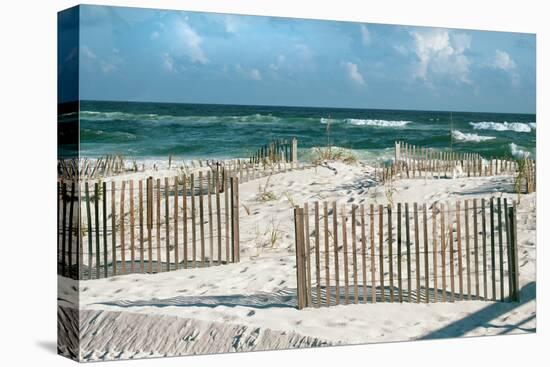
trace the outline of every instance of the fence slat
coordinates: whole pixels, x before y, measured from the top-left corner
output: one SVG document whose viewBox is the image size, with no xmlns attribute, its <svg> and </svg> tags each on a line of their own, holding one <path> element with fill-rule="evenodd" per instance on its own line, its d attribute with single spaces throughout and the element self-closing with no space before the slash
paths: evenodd
<svg viewBox="0 0 550 367">
<path fill-rule="evenodd" d="M 424 260 L 425 294 L 425 303 L 429 303 L 429 251 L 428 242 L 429 244 L 428 235 L 428 229 L 427 208 L 425 202 L 422 207 L 423 215 L 423 226 L 424 248 Z"/>
<path fill-rule="evenodd" d="M 508 301 L 511 302 L 512 280 L 511 276 L 512 272 L 511 264 L 510 243 L 510 237 L 509 218 L 508 211 L 509 213 L 507 200 L 505 197 L 504 202 L 505 223 L 506 235 L 506 246 L 508 274 Z"/>
<path fill-rule="evenodd" d="M 325 262 L 325 304 L 327 307 L 330 306 L 331 291 L 330 280 L 330 276 L 329 241 L 329 233 L 328 210 L 328 204 L 326 201 L 323 203 L 324 235 Z"/>
<path fill-rule="evenodd" d="M 125 227 L 124 223 L 125 219 L 125 202 L 124 204 L 125 198 L 125 181 L 121 181 L 120 205 L 120 223 L 119 227 L 120 231 L 120 250 L 121 258 L 120 256 L 121 262 L 121 274 L 126 274 L 126 270 L 125 237 Z"/>
<path fill-rule="evenodd" d="M 229 197 L 229 184 L 230 180 L 229 175 L 225 175 L 225 168 L 224 171 L 224 191 L 225 213 L 225 234 L 226 256 L 226 264 L 230 264 L 230 232 L 230 209 L 229 202 L 230 204 Z"/>
<path fill-rule="evenodd" d="M 142 180 L 138 180 L 138 204 L 139 214 L 138 218 L 139 222 L 139 226 L 140 256 L 140 272 L 144 274 L 144 231 L 143 224 L 144 226 L 143 217 L 143 185 Z"/>
<path fill-rule="evenodd" d="M 216 171 L 215 178 L 216 212 L 217 239 L 218 265 L 222 265 L 222 233 L 221 210 L 220 186 L 219 171 Z"/>
<path fill-rule="evenodd" d="M 445 215 L 445 208 L 443 203 L 441 203 L 440 208 L 440 214 L 441 236 L 441 263 L 442 297 L 442 301 L 445 302 L 447 301 L 446 272 L 446 238 Z"/>
<path fill-rule="evenodd" d="M 195 183 L 194 174 L 191 174 L 190 181 L 191 206 L 191 227 L 192 233 L 191 231 L 192 239 L 192 263 L 193 263 L 192 267 L 195 268 L 197 267 L 197 251 L 196 244 L 197 246 L 196 239 L 196 214 L 195 191 Z M 228 209 L 226 206 L 226 210 Z"/>
<path fill-rule="evenodd" d="M 207 180 L 208 184 L 207 185 L 208 211 L 209 245 L 209 266 L 213 266 L 214 256 L 214 238 L 213 225 L 214 225 L 213 221 L 212 200 L 212 190 L 211 177 L 211 173 L 209 170 L 207 173 Z"/>
<path fill-rule="evenodd" d="M 108 253 L 107 230 L 107 186 L 106 182 L 102 182 L 102 194 L 103 198 L 102 203 L 102 207 L 103 217 L 102 215 L 103 223 L 103 261 L 104 277 L 107 278 L 108 276 Z M 74 190 L 74 185 L 73 188 Z"/>
<path fill-rule="evenodd" d="M 62 269 L 62 275 L 68 274 L 66 275 L 72 278 L 73 268 L 72 256 L 73 252 L 73 241 L 74 231 L 76 233 L 73 228 L 74 203 L 75 201 L 75 183 L 73 180 L 71 183 L 71 190 L 69 208 L 69 213 L 68 236 L 68 251 L 67 255 L 68 259 L 68 271 L 65 273 L 64 269 Z M 64 253 L 62 253 L 63 259 L 65 258 Z M 78 231 L 81 228 L 77 228 Z M 64 263 L 64 259 L 62 263 Z M 78 262 L 77 267 L 78 269 Z"/>
<path fill-rule="evenodd" d="M 320 275 L 321 277 L 320 270 L 320 236 L 319 232 L 320 228 L 319 220 L 319 202 L 315 200 L 314 207 L 315 229 L 315 263 L 316 285 L 316 306 L 318 309 L 321 305 L 321 280 Z"/>
<path fill-rule="evenodd" d="M 306 278 L 308 289 L 306 296 L 306 301 L 309 306 L 312 303 L 311 298 L 312 297 L 311 292 L 312 285 L 311 272 L 311 263 L 310 258 L 311 250 L 309 224 L 309 208 L 307 203 L 305 203 L 303 208 L 304 212 L 303 219 L 304 221 L 305 249 L 304 257 L 306 262 Z"/>
<path fill-rule="evenodd" d="M 184 269 L 188 269 L 188 220 L 187 187 L 187 177 L 184 175 L 182 179 L 182 195 L 183 193 L 182 202 L 182 215 L 183 229 L 182 227 L 183 233 L 183 265 Z"/>
<path fill-rule="evenodd" d="M 411 252 L 410 229 L 409 206 L 406 202 L 405 205 L 405 224 L 406 242 L 407 264 L 407 301 L 410 303 L 412 299 L 412 295 L 411 264 Z"/>
<path fill-rule="evenodd" d="M 297 303 L 298 309 L 302 309 L 305 307 L 305 303 L 303 295 L 303 288 L 305 285 L 303 281 L 303 272 L 302 261 L 303 241 L 303 231 L 302 226 L 303 222 L 302 217 L 302 209 L 296 207 L 294 210 L 295 234 L 296 251 L 297 285 Z"/>
<path fill-rule="evenodd" d="M 359 303 L 358 292 L 358 278 L 357 274 L 358 270 L 357 263 L 357 259 L 356 226 L 356 210 L 357 206 L 352 204 L 351 232 L 352 236 L 352 251 L 353 271 L 354 293 L 354 303 L 357 304 Z"/>
<path fill-rule="evenodd" d="M 391 204 L 387 204 L 387 210 L 388 242 L 388 261 L 389 265 L 388 269 L 389 273 L 390 293 L 390 302 L 393 303 L 394 301 L 394 288 L 393 265 L 393 243 L 392 212 L 392 208 Z"/>
<path fill-rule="evenodd" d="M 401 211 L 401 203 L 398 203 L 397 206 L 397 272 L 398 294 L 398 302 L 403 303 L 402 280 L 402 233 L 401 222 L 402 218 Z"/>
<path fill-rule="evenodd" d="M 456 212 L 457 239 L 458 255 L 458 266 L 459 288 L 459 298 L 461 301 L 464 299 L 463 278 L 463 263 L 462 244 L 461 221 L 461 208 L 460 201 L 457 200 L 455 204 Z"/>
<path fill-rule="evenodd" d="M 92 272 L 93 250 L 92 227 L 91 208 L 89 192 L 89 183 L 85 181 L 85 187 L 86 209 L 87 216 L 88 236 L 88 278 L 92 280 Z M 66 214 L 65 199 L 65 183 L 63 183 L 64 187 L 63 188 L 63 197 L 64 205 L 63 203 L 64 208 L 63 213 L 63 230 L 65 230 L 65 218 Z M 65 233 L 63 233 L 63 238 L 65 237 Z"/>
<path fill-rule="evenodd" d="M 179 197 L 178 178 L 174 176 L 174 199 L 173 203 L 174 207 L 174 260 L 175 270 L 179 270 L 180 266 L 179 255 L 179 243 L 178 239 L 179 223 Z"/>
<path fill-rule="evenodd" d="M 363 303 L 367 303 L 367 276 L 366 255 L 366 251 L 367 249 L 366 244 L 365 221 L 365 209 L 364 204 L 360 204 L 361 228 L 361 245 L 362 267 L 362 277 Z"/>
<path fill-rule="evenodd" d="M 491 292 L 492 290 L 491 297 L 491 301 L 496 301 L 496 295 L 497 291 L 496 282 L 496 264 L 495 241 L 495 204 L 493 198 L 491 198 L 489 211 L 490 210 L 491 221 L 490 225 L 491 231 Z"/>
<path fill-rule="evenodd" d="M 376 303 L 376 277 L 375 254 L 375 250 L 374 227 L 374 205 L 370 203 L 370 233 L 371 255 L 371 299 L 372 303 Z"/>
<path fill-rule="evenodd" d="M 477 204 L 477 199 L 473 199 L 473 220 L 474 242 L 474 269 L 475 291 L 475 300 L 479 300 L 480 295 L 479 272 L 479 259 L 478 238 L 479 234 L 478 229 L 478 222 L 477 215 L 478 217 Z"/>
<path fill-rule="evenodd" d="M 231 186 L 232 194 L 232 209 L 231 216 L 232 214 L 233 231 L 232 229 L 233 237 L 232 235 L 233 241 L 232 245 L 233 247 L 233 256 L 234 262 L 240 262 L 240 244 L 239 221 L 239 177 L 233 177 Z"/>
<path fill-rule="evenodd" d="M 157 178 L 156 183 L 156 243 L 157 247 L 156 251 L 157 259 L 157 272 L 162 272 L 162 263 L 161 240 L 161 180 Z"/>
<path fill-rule="evenodd" d="M 94 185 L 94 206 L 95 240 L 95 253 L 96 257 L 95 262 L 96 278 L 99 279 L 100 277 L 100 232 L 99 209 L 99 186 L 97 182 Z"/>
<path fill-rule="evenodd" d="M 502 218 L 502 202 L 501 197 L 497 198 L 498 212 L 498 230 L 499 252 L 499 267 L 500 273 L 499 271 L 500 287 L 500 301 L 503 302 L 504 300 L 504 264 L 503 245 L 503 241 Z"/>
<path fill-rule="evenodd" d="M 465 209 L 464 216 L 465 229 L 466 259 L 466 264 L 467 296 L 468 300 L 472 300 L 471 285 L 471 258 L 470 239 L 469 222 L 470 224 L 469 215 L 469 209 L 468 200 L 464 200 L 464 211 Z"/>
<path fill-rule="evenodd" d="M 347 231 L 347 218 L 346 209 L 345 205 L 342 205 L 341 212 L 342 239 L 343 252 L 344 276 L 344 304 L 348 305 L 349 301 L 349 275 L 348 260 L 349 254 L 348 254 Z"/>
<path fill-rule="evenodd" d="M 414 224 L 415 246 L 415 264 L 416 286 L 416 303 L 420 303 L 420 297 L 421 299 L 420 290 L 420 249 L 419 230 L 420 232 L 418 217 L 418 205 L 416 202 L 413 204 Z"/>
<path fill-rule="evenodd" d="M 200 244 L 200 255 L 201 267 L 205 267 L 205 239 L 204 216 L 204 199 L 203 176 L 203 172 L 199 170 L 199 222 Z"/>
<path fill-rule="evenodd" d="M 340 302 L 340 297 L 339 276 L 339 270 L 338 247 L 338 226 L 337 219 L 338 215 L 337 208 L 337 203 L 333 202 L 332 206 L 333 212 L 333 247 L 334 255 L 335 277 L 335 302 L 337 306 Z"/>
<path fill-rule="evenodd" d="M 450 295 L 450 302 L 454 302 L 455 294 L 455 290 L 454 267 L 454 243 L 453 232 L 454 234 L 453 222 L 451 212 L 452 208 L 450 203 L 448 203 L 448 216 L 447 216 L 449 223 L 449 257 L 450 273 L 449 271 L 450 283 L 451 292 Z"/>
<path fill-rule="evenodd" d="M 151 273 L 153 272 L 153 259 L 152 242 L 153 220 L 153 181 L 152 177 L 149 177 L 146 182 L 146 187 L 147 219 L 147 230 L 148 252 L 148 272 Z"/>
<path fill-rule="evenodd" d="M 379 266 L 380 288 L 380 301 L 385 303 L 385 294 L 384 273 L 384 251 L 383 244 L 384 246 L 383 229 L 383 216 L 384 210 L 383 205 L 379 205 L 378 210 L 378 228 L 379 250 Z"/>
<path fill-rule="evenodd" d="M 483 284 L 484 300 L 488 300 L 487 277 L 487 255 L 486 232 L 486 216 L 485 203 L 485 199 L 482 199 L 481 201 L 482 231 L 482 248 L 483 254 L 482 258 L 483 264 Z"/>
<path fill-rule="evenodd" d="M 164 219 L 165 225 L 165 253 L 166 271 L 171 271 L 170 247 L 170 215 L 169 210 L 170 212 L 169 197 L 169 182 L 168 177 L 165 177 L 164 184 L 164 190 L 165 212 L 165 221 Z"/>
<path fill-rule="evenodd" d="M 433 266 L 432 264 L 433 274 L 434 298 L 434 303 L 438 302 L 438 272 L 437 249 L 437 226 L 436 205 L 432 203 L 432 245 L 433 249 L 432 258 Z"/>
<path fill-rule="evenodd" d="M 131 260 L 130 267 L 130 272 L 133 273 L 135 272 L 135 234 L 134 229 L 135 231 L 134 204 L 134 189 L 133 180 L 129 180 L 129 193 L 130 227 L 130 256 Z"/>
<path fill-rule="evenodd" d="M 67 230 L 66 226 L 67 208 L 66 191 L 67 191 L 65 182 L 62 183 L 61 192 L 62 221 L 61 226 L 61 249 L 60 253 L 61 257 L 61 274 L 65 276 L 65 264 L 66 242 L 66 234 Z M 90 267 L 91 260 L 87 266 Z M 86 185 L 86 192 L 88 190 Z M 91 238 L 89 235 L 89 242 Z M 87 197 L 87 203 L 88 201 L 88 195 Z M 90 223 L 89 219 L 87 223 Z M 91 254 L 91 251 L 88 252 Z M 59 253 L 58 258 L 59 260 Z"/>
</svg>

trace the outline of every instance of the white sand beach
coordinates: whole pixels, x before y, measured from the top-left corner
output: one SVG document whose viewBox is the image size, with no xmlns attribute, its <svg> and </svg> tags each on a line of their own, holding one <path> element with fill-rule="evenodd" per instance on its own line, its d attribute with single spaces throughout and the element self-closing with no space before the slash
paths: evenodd
<svg viewBox="0 0 550 367">
<path fill-rule="evenodd" d="M 338 200 L 339 204 L 388 204 L 388 198 L 384 187 L 373 179 L 374 169 L 363 163 L 349 164 L 330 162 L 324 166 L 282 173 L 240 184 L 241 212 L 240 226 L 241 246 L 240 262 L 208 268 L 187 269 L 155 274 L 133 274 L 76 282 L 60 277 L 60 306 L 71 306 L 75 283 L 78 287 L 81 313 L 82 360 L 96 360 L 177 355 L 347 344 L 416 340 L 430 338 L 495 335 L 534 332 L 536 328 L 535 282 L 536 278 L 536 199 L 535 194 L 522 195 L 517 210 L 521 303 L 514 303 L 468 300 L 443 303 L 418 304 L 414 303 L 374 303 L 313 308 L 298 310 L 296 306 L 296 264 L 292 207 L 306 202 Z M 449 179 L 401 179 L 394 182 L 393 202 L 412 203 L 452 202 L 461 199 L 500 197 L 516 200 L 512 176 L 495 176 Z M 273 193 L 273 200 L 258 201 L 258 191 L 267 190 Z"/>
</svg>

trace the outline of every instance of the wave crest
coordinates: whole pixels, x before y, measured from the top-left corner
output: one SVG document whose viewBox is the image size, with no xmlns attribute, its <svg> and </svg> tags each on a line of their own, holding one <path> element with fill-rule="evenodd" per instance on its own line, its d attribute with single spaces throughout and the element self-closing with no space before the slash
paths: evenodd
<svg viewBox="0 0 550 367">
<path fill-rule="evenodd" d="M 463 133 L 458 130 L 452 130 L 452 138 L 458 141 L 471 142 L 481 142 L 495 139 L 495 137 L 491 136 L 481 136 L 477 134 L 473 133 Z"/>
<path fill-rule="evenodd" d="M 514 157 L 519 158 L 526 158 L 530 156 L 530 152 L 526 150 L 520 148 L 517 144 L 513 143 L 510 143 L 509 145 L 511 153 Z"/>
<path fill-rule="evenodd" d="M 474 129 L 479 130 L 509 131 L 524 132 L 528 133 L 535 129 L 536 129 L 536 123 L 532 122 L 528 123 L 516 122 L 501 122 L 483 121 L 481 122 L 470 122 L 470 124 Z"/>
<path fill-rule="evenodd" d="M 346 120 L 350 125 L 361 126 L 367 126 L 390 127 L 402 127 L 412 122 L 411 121 L 403 120 L 392 120 L 370 119 L 348 119 Z"/>
</svg>

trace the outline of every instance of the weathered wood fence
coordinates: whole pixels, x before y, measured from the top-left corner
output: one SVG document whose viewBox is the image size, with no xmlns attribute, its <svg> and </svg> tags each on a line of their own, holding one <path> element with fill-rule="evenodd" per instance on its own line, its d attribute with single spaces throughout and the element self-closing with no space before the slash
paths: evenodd
<svg viewBox="0 0 550 367">
<path fill-rule="evenodd" d="M 505 175 L 519 175 L 526 193 L 536 192 L 536 168 L 535 161 L 527 157 L 519 160 L 504 159 L 491 157 L 486 159 L 475 153 L 461 153 L 449 151 L 436 151 L 431 148 L 420 147 L 401 142 L 395 142 L 395 159 L 388 165 L 377 169 L 377 176 L 383 182 L 397 178 L 418 178 L 429 179 L 449 177 L 475 177 Z"/>
<path fill-rule="evenodd" d="M 289 140 L 283 139 L 274 140 L 262 146 L 250 157 L 249 162 L 252 163 L 259 163 L 267 161 L 267 162 L 276 163 L 280 162 L 295 163 L 298 161 L 297 156 L 297 138 L 293 138 Z"/>
<path fill-rule="evenodd" d="M 58 274 L 79 279 L 98 278 L 130 273 L 151 273 L 239 262 L 239 177 L 215 172 L 199 173 L 198 181 L 192 174 L 189 178 L 185 176 L 115 181 L 58 182 Z"/>
<path fill-rule="evenodd" d="M 289 140 L 278 139 L 263 146 L 251 157 L 247 159 L 205 160 L 175 161 L 172 156 L 168 156 L 168 164 L 166 168 L 170 171 L 179 171 L 186 175 L 208 169 L 224 169 L 229 171 L 244 170 L 251 177 L 265 177 L 260 173 L 271 169 L 271 173 L 290 170 L 298 167 L 297 148 L 298 143 L 296 137 Z M 66 180 L 90 180 L 100 178 L 106 178 L 118 175 L 144 171 L 148 170 L 157 171 L 161 168 L 155 165 L 146 168 L 144 163 L 138 164 L 135 159 L 126 159 L 121 155 L 108 155 L 97 159 L 83 158 L 59 159 L 57 165 L 58 178 Z"/>
<path fill-rule="evenodd" d="M 351 209 L 343 205 L 314 202 L 312 208 L 306 204 L 294 210 L 297 275 L 297 308 L 329 306 L 341 304 L 376 302 L 452 302 L 456 300 L 519 301 L 519 275 L 515 202 L 510 206 L 506 198 L 461 200 L 453 204 L 444 203 L 420 204 L 400 203 L 396 205 L 353 205 Z"/>
</svg>

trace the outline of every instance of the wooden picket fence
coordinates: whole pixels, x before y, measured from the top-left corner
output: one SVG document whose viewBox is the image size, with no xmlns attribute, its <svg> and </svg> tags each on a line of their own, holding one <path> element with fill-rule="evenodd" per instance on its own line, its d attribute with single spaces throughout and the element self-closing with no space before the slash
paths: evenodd
<svg viewBox="0 0 550 367">
<path fill-rule="evenodd" d="M 281 162 L 294 163 L 298 161 L 297 156 L 297 147 L 298 143 L 296 137 L 289 140 L 283 139 L 276 139 L 262 146 L 250 157 L 249 162 L 254 163 L 268 162 L 275 163 Z"/>
<path fill-rule="evenodd" d="M 535 161 L 527 157 L 521 160 L 501 159 L 492 157 L 487 159 L 475 153 L 461 153 L 449 151 L 437 151 L 432 148 L 421 147 L 398 141 L 395 145 L 395 159 L 388 165 L 377 168 L 376 176 L 382 183 L 399 178 L 419 178 L 426 179 L 445 178 L 457 176 L 466 177 L 475 177 L 505 175 L 513 175 L 517 176 L 520 171 L 522 172 L 522 185 L 525 189 L 525 193 L 530 193 L 536 191 L 536 168 Z"/>
<path fill-rule="evenodd" d="M 269 173 L 284 172 L 300 167 L 297 156 L 298 141 L 295 137 L 290 140 L 277 139 L 259 148 L 255 154 L 248 159 L 202 160 L 195 160 L 176 162 L 170 154 L 167 169 L 171 171 L 179 171 L 185 175 L 208 169 L 214 170 L 240 171 L 241 181 L 245 172 L 247 180 L 262 177 Z M 126 159 L 121 155 L 108 155 L 97 159 L 83 158 L 59 159 L 57 165 L 58 179 L 69 180 L 89 180 L 101 178 L 107 178 L 123 174 L 141 172 L 147 170 L 158 171 L 159 167 L 154 164 L 150 167 L 145 167 L 145 164 L 138 164 L 135 159 Z"/>
<path fill-rule="evenodd" d="M 190 177 L 183 176 L 112 181 L 58 182 L 58 274 L 77 279 L 88 279 L 106 277 L 130 273 L 151 273 L 240 262 L 239 231 L 239 177 L 212 171 L 205 174 L 201 171 L 197 180 L 192 173 Z"/>
<path fill-rule="evenodd" d="M 519 301 L 519 277 L 516 214 L 516 204 L 509 205 L 507 199 L 491 198 L 457 201 L 453 204 L 435 203 L 430 205 L 402 203 L 395 205 L 352 205 L 351 210 L 345 205 L 313 202 L 313 210 L 306 204 L 294 210 L 297 275 L 297 309 L 354 303 L 399 302 L 443 302 L 468 299 L 491 301 Z"/>
</svg>

